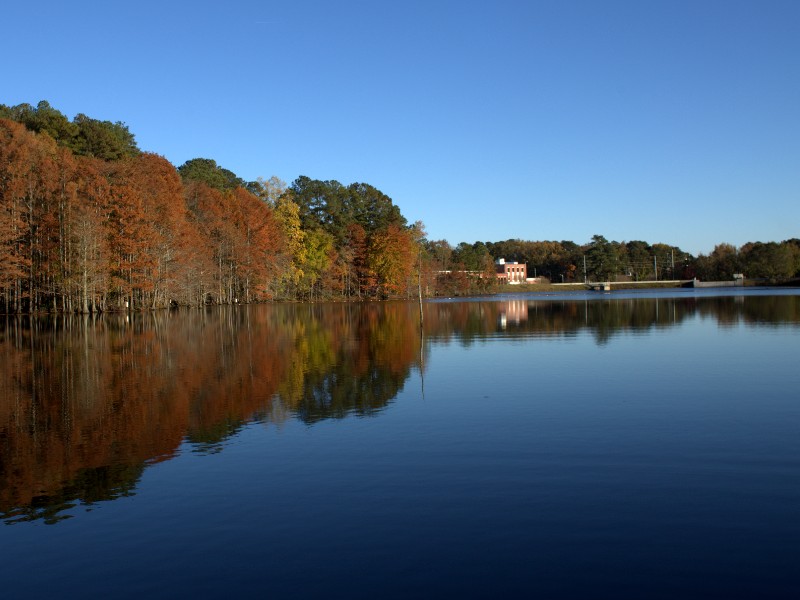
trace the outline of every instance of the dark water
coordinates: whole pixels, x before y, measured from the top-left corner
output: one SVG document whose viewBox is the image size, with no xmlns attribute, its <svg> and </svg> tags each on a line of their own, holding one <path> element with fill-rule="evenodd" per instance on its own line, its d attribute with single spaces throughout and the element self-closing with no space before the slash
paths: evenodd
<svg viewBox="0 0 800 600">
<path fill-rule="evenodd" d="M 284 597 L 466 597 L 755 598 L 800 596 L 800 294 L 787 290 L 757 293 L 748 291 L 607 294 L 561 297 L 506 296 L 498 299 L 426 303 L 424 336 L 414 302 L 359 305 L 289 305 L 121 316 L 9 320 L 0 325 L 0 592 L 3 597 L 217 597 L 224 594 Z"/>
</svg>

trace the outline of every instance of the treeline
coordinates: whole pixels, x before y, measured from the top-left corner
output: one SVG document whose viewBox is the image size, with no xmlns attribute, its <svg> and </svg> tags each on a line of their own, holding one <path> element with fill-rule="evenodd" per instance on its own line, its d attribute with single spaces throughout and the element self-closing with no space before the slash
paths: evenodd
<svg viewBox="0 0 800 600">
<path fill-rule="evenodd" d="M 343 185 L 335 181 L 319 181 L 300 176 L 289 188 L 277 178 L 247 182 L 208 159 L 194 159 L 177 168 L 161 156 L 140 151 L 125 123 L 100 121 L 79 114 L 72 122 L 44 101 L 38 105 L 0 106 L 0 311 L 25 312 L 48 310 L 79 312 L 167 307 L 173 305 L 235 304 L 275 299 L 382 298 L 409 294 L 416 280 L 412 274 L 420 256 L 421 225 L 409 225 L 389 197 L 368 184 Z"/>
<path fill-rule="evenodd" d="M 46 134 L 60 146 L 71 150 L 75 155 L 100 158 L 106 160 L 115 160 L 140 154 L 134 136 L 123 122 L 102 121 L 90 118 L 84 114 L 79 114 L 71 121 L 63 114 L 49 105 L 48 101 L 41 101 L 35 108 L 28 104 L 22 104 L 11 107 L 0 105 L 0 118 L 13 120 L 22 124 L 30 131 Z"/>
<path fill-rule="evenodd" d="M 729 279 L 735 273 L 776 282 L 797 276 L 800 269 L 800 240 L 747 244 L 740 249 L 721 243 L 710 255 L 694 257 L 676 247 L 639 241 L 615 242 L 598 235 L 582 246 L 570 241 L 521 241 L 461 243 L 454 247 L 445 241 L 427 240 L 421 222 L 409 224 L 391 198 L 369 184 L 314 180 L 302 175 L 289 186 L 275 177 L 248 182 L 207 158 L 195 158 L 177 168 L 161 156 L 141 151 L 125 123 L 96 120 L 80 113 L 72 121 L 45 102 L 0 107 L 0 312 L 64 311 L 79 312 L 245 303 L 274 300 L 363 299 L 411 296 L 420 288 L 425 296 L 491 292 L 497 284 L 494 261 L 499 258 L 527 263 L 529 276 L 542 276 L 556 283 L 600 279 Z"/>
<path fill-rule="evenodd" d="M 592 281 L 620 280 L 643 281 L 686 279 L 697 278 L 703 280 L 731 280 L 736 273 L 743 273 L 747 278 L 776 283 L 800 277 L 800 239 L 795 238 L 778 243 L 750 242 L 738 248 L 726 243 L 717 245 L 710 254 L 694 256 L 678 247 L 660 243 L 650 244 L 644 241 L 617 242 L 608 240 L 601 235 L 595 235 L 589 243 L 581 245 L 571 241 L 526 241 L 515 239 L 498 242 L 461 243 L 452 248 L 446 241 L 427 242 L 428 253 L 444 271 L 474 273 L 492 272 L 494 261 L 499 258 L 527 264 L 528 277 L 542 277 L 554 283 Z"/>
</svg>

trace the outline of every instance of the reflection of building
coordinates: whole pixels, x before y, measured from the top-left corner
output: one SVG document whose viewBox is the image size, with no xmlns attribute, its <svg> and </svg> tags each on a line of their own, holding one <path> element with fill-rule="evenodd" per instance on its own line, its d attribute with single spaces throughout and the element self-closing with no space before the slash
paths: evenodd
<svg viewBox="0 0 800 600">
<path fill-rule="evenodd" d="M 501 283 L 517 284 L 524 283 L 527 277 L 527 273 L 526 264 L 514 261 L 510 262 L 506 262 L 504 258 L 501 258 L 496 260 L 496 275 Z"/>
<path fill-rule="evenodd" d="M 527 300 L 514 300 L 501 303 L 498 318 L 498 324 L 501 329 L 506 329 L 509 322 L 519 325 L 522 321 L 527 321 L 528 317 L 528 304 Z"/>
</svg>

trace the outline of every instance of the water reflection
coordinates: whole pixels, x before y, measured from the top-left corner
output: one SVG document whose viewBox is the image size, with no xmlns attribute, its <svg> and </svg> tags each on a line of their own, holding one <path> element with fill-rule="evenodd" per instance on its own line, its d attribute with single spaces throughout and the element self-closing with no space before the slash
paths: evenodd
<svg viewBox="0 0 800 600">
<path fill-rule="evenodd" d="M 588 333 L 600 344 L 612 343 L 615 335 L 673 327 L 697 319 L 714 319 L 722 327 L 800 324 L 800 297 L 793 295 L 770 296 L 646 298 L 547 301 L 516 298 L 502 301 L 430 303 L 425 306 L 425 334 L 422 338 L 414 302 L 353 305 L 287 305 L 115 316 L 9 319 L 0 325 L 0 346 L 3 358 L 0 377 L 0 514 L 7 523 L 41 518 L 50 524 L 68 516 L 69 509 L 133 494 L 146 464 L 171 459 L 185 441 L 197 452 L 216 452 L 249 421 L 280 424 L 291 418 L 311 424 L 323 419 L 374 415 L 385 409 L 404 387 L 412 372 L 425 368 L 430 343 L 462 343 L 506 337 L 556 338 Z"/>
<path fill-rule="evenodd" d="M 591 334 L 598 344 L 605 344 L 615 336 L 628 332 L 645 333 L 654 329 L 672 327 L 693 319 L 715 318 L 720 326 L 800 324 L 800 297 L 791 294 L 775 295 L 753 295 L 709 297 L 696 296 L 658 297 L 616 297 L 612 295 L 603 295 L 593 299 L 569 300 L 533 300 L 516 298 L 502 301 L 478 301 L 454 303 L 441 302 L 429 304 L 426 309 L 426 334 L 446 340 L 455 338 L 464 344 L 499 336 L 565 337 L 583 332 Z"/>
<path fill-rule="evenodd" d="M 118 496 L 134 489 L 144 463 L 171 458 L 185 439 L 201 452 L 217 452 L 225 440 L 254 418 L 279 424 L 292 416 L 310 424 L 321 419 L 374 414 L 396 396 L 419 359 L 419 334 L 411 305 L 399 303 L 377 305 L 281 306 L 195 312 L 140 314 L 130 317 L 110 315 L 100 319 L 61 317 L 7 320 L 0 334 L 0 345 L 4 358 L 0 380 L 0 509 L 7 520 L 42 517 L 52 522 L 56 517 L 52 507 L 69 507 L 77 500 L 87 503 Z M 92 480 L 92 492 L 80 482 Z"/>
</svg>

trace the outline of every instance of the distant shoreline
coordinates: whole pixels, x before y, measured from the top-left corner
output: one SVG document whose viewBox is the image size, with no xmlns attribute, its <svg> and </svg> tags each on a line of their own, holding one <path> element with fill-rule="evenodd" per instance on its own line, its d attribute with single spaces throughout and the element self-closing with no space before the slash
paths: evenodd
<svg viewBox="0 0 800 600">
<path fill-rule="evenodd" d="M 507 284 L 499 286 L 493 294 L 502 293 L 512 293 L 559 292 L 566 293 L 588 291 L 590 284 L 597 284 L 601 282 L 520 284 L 511 285 Z M 649 281 L 639 282 L 610 282 L 613 290 L 661 289 L 680 288 L 691 288 L 691 279 L 689 280 Z M 738 287 L 754 288 L 759 287 L 800 287 L 800 279 L 795 279 L 784 282 L 771 282 L 760 280 L 749 280 L 745 279 L 743 285 Z M 730 288 L 735 286 L 726 281 L 703 283 L 707 284 L 700 289 Z"/>
</svg>

